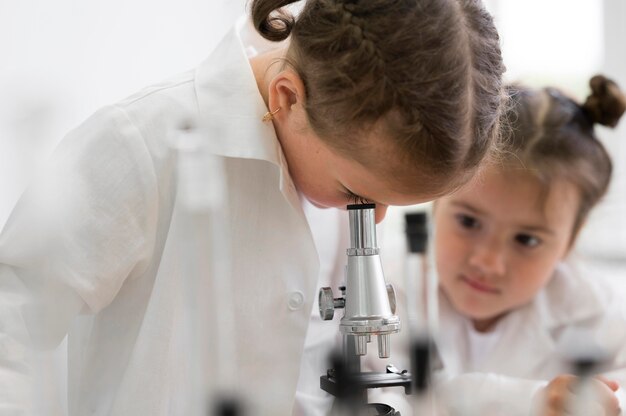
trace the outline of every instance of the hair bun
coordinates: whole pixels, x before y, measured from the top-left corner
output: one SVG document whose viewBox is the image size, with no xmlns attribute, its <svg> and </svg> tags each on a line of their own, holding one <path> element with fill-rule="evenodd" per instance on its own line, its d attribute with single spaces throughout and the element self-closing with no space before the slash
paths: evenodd
<svg viewBox="0 0 626 416">
<path fill-rule="evenodd" d="M 601 75 L 596 75 L 590 79 L 589 84 L 591 88 L 592 92 L 588 97 L 582 107 L 588 115 L 591 121 L 610 127 L 615 127 L 626 109 L 626 97 L 615 82 Z"/>
<path fill-rule="evenodd" d="M 252 3 L 251 10 L 251 16 L 255 28 L 265 39 L 276 42 L 285 40 L 290 35 L 295 23 L 295 19 L 291 13 L 282 8 L 292 3 L 299 1 L 297 0 L 257 0 Z"/>
</svg>

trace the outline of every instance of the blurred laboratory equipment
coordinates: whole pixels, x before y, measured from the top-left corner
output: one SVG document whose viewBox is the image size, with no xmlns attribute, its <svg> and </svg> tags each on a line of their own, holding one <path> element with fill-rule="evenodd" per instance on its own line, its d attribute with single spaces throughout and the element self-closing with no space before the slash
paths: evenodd
<svg viewBox="0 0 626 416">
<path fill-rule="evenodd" d="M 574 416 L 588 416 L 598 414 L 604 414 L 604 411 L 598 408 L 598 402 L 597 391 L 594 387 L 594 383 L 599 382 L 593 378 L 605 370 L 606 364 L 609 360 L 609 354 L 607 350 L 596 341 L 594 334 L 589 331 L 580 329 L 578 330 L 571 330 L 564 335 L 564 341 L 561 353 L 566 366 L 571 374 L 578 376 L 573 389 L 574 394 L 570 396 L 571 400 L 566 406 L 568 413 Z"/>
<path fill-rule="evenodd" d="M 234 325 L 234 301 L 229 273 L 230 245 L 228 239 L 228 208 L 222 160 L 210 153 L 207 147 L 207 132 L 193 120 L 183 120 L 175 130 L 172 144 L 177 156 L 179 209 L 174 211 L 183 226 L 179 242 L 181 262 L 185 278 L 185 295 L 189 326 L 185 327 L 186 335 L 180 339 L 192 361 L 191 376 L 191 389 L 188 393 L 187 409 L 181 409 L 182 414 L 196 416 L 239 416 L 243 414 L 243 392 L 236 391 L 237 379 L 236 335 Z"/>
<path fill-rule="evenodd" d="M 438 315 L 437 290 L 438 284 L 436 275 L 429 266 L 428 249 L 428 240 L 429 234 L 427 213 L 423 212 L 405 214 L 405 230 L 407 241 L 407 248 L 406 269 L 404 275 L 404 283 L 406 291 L 406 302 L 409 339 L 409 346 L 413 387 L 411 401 L 413 414 L 422 416 L 435 414 L 434 399 L 430 386 L 433 368 L 438 365 L 438 357 L 434 340 L 438 324 Z"/>
<path fill-rule="evenodd" d="M 36 178 L 41 166 L 52 147 L 51 143 L 45 142 L 48 135 L 57 128 L 59 116 L 58 105 L 58 98 L 45 89 L 22 88 L 19 95 L 14 93 L 11 88 L 1 85 L 6 100 L 0 105 L 0 143 L 2 150 L 0 158 L 0 230 L 3 229 L 10 214 L 29 183 Z M 32 406 L 32 413 L 39 415 L 67 415 L 66 389 L 67 342 L 59 340 L 59 344 L 51 345 L 49 349 L 24 347 L 23 359 L 29 371 L 26 401 Z M 53 204 L 60 211 L 66 209 L 62 200 L 52 197 L 55 190 L 50 189 L 50 204 L 46 207 L 51 211 Z M 28 298 L 14 298 L 16 304 L 28 304 Z M 54 331 L 47 327 L 43 334 L 45 338 Z M 46 282 L 42 285 L 51 292 L 55 289 Z M 17 385 L 12 385 L 8 392 L 19 389 Z M 3 331 L 7 328 L 2 321 Z M 10 291 L 2 294 L 6 297 Z M 3 286 L 2 291 L 10 286 Z M 9 283 L 9 279 L 5 279 L 5 283 Z"/>
<path fill-rule="evenodd" d="M 396 300 L 393 287 L 385 282 L 376 235 L 375 204 L 355 204 L 347 207 L 349 217 L 350 237 L 350 246 L 347 250 L 348 262 L 346 268 L 346 285 L 339 288 L 342 296 L 335 299 L 332 289 L 328 287 L 321 288 L 319 294 L 319 308 L 321 319 L 328 320 L 333 318 L 335 308 L 345 309 L 339 327 L 344 339 L 343 351 L 332 359 L 332 368 L 320 378 L 320 387 L 337 398 L 334 411 L 340 414 L 380 416 L 381 415 L 400 416 L 399 412 L 387 405 L 378 403 L 368 403 L 367 390 L 380 387 L 404 387 L 406 392 L 410 388 L 411 376 L 405 371 L 399 371 L 389 365 L 386 373 L 362 372 L 360 359 L 367 353 L 367 344 L 371 342 L 372 336 L 377 336 L 378 356 L 387 359 L 390 355 L 390 335 L 400 331 L 400 318 L 395 314 Z"/>
</svg>

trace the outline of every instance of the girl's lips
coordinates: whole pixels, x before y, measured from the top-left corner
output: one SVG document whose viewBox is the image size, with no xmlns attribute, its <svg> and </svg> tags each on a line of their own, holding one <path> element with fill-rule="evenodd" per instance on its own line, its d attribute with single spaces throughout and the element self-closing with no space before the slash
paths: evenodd
<svg viewBox="0 0 626 416">
<path fill-rule="evenodd" d="M 483 293 L 498 294 L 500 293 L 500 290 L 494 287 L 487 284 L 481 282 L 475 279 L 470 278 L 464 275 L 460 275 L 460 279 L 470 287 L 475 290 Z"/>
</svg>

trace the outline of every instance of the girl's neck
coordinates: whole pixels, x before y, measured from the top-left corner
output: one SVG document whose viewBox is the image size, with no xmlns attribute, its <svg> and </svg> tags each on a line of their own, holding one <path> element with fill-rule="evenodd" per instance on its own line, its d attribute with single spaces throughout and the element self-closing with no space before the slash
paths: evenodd
<svg viewBox="0 0 626 416">
<path fill-rule="evenodd" d="M 477 332 L 481 333 L 485 333 L 490 332 L 494 330 L 496 325 L 502 317 L 503 317 L 507 314 L 505 313 L 494 317 L 483 319 L 472 319 L 471 322 L 473 327 Z"/>
</svg>

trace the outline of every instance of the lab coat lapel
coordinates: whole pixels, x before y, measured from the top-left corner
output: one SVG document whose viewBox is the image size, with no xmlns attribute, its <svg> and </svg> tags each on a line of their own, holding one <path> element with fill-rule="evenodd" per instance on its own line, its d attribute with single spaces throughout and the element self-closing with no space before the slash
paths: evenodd
<svg viewBox="0 0 626 416">
<path fill-rule="evenodd" d="M 437 337 L 438 349 L 443 365 L 443 374 L 451 376 L 457 375 L 466 371 L 466 364 L 468 361 L 468 353 L 467 348 L 469 344 L 465 327 L 467 323 L 464 318 L 458 314 L 441 290 L 439 292 L 439 303 L 440 325 L 443 329 L 439 331 Z"/>
<path fill-rule="evenodd" d="M 558 266 L 549 284 L 530 303 L 505 317 L 498 324 L 498 331 L 502 331 L 501 339 L 486 364 L 486 371 L 500 372 L 504 374 L 519 376 L 543 374 L 555 374 L 569 370 L 560 354 L 562 348 L 559 344 L 559 339 L 565 329 L 574 327 L 579 323 L 589 321 L 602 314 L 603 306 L 592 286 L 585 279 L 581 279 L 567 264 L 563 263 Z M 521 356 L 517 351 L 524 352 Z"/>
<path fill-rule="evenodd" d="M 555 342 L 550 332 L 545 326 L 541 316 L 533 305 L 527 305 L 514 313 L 503 318 L 498 324 L 496 331 L 501 331 L 500 339 L 485 362 L 483 371 L 503 374 L 520 377 L 530 376 L 543 373 L 547 366 L 552 367 L 559 364 L 554 358 Z"/>
<path fill-rule="evenodd" d="M 519 372 L 520 368 L 527 369 L 535 368 L 542 365 L 547 351 L 551 351 L 554 347 L 554 343 L 547 332 L 540 329 L 533 308 L 528 307 L 504 318 L 498 325 L 497 331 L 501 332 L 499 339 L 493 350 L 489 354 L 479 372 L 490 372 L 511 375 Z M 443 374 L 451 376 L 478 370 L 470 367 L 470 341 L 468 337 L 468 326 L 472 324 L 467 318 L 460 315 L 441 291 L 439 296 L 441 327 L 446 329 L 439 333 L 439 350 L 443 365 Z"/>
<path fill-rule="evenodd" d="M 229 189 L 229 212 L 232 224 L 238 230 L 231 232 L 231 252 L 242 259 L 232 262 L 232 285 L 237 295 L 236 318 L 238 334 L 241 340 L 237 350 L 240 368 L 249 380 L 242 381 L 245 386 L 255 386 L 250 393 L 264 409 L 276 409 L 272 414 L 289 414 L 291 407 L 288 398 L 294 397 L 300 361 L 315 295 L 319 264 L 313 240 L 295 187 L 288 172 L 286 161 L 272 124 L 260 121 L 267 109 L 259 92 L 240 38 L 234 28 L 224 39 L 214 52 L 197 70 L 195 84 L 200 124 L 207 132 L 207 147 L 210 152 L 224 158 Z M 272 374 L 280 374 L 280 381 L 272 378 Z M 267 384 L 267 377 L 273 379 Z M 267 387 L 259 388 L 265 382 Z"/>
<path fill-rule="evenodd" d="M 271 123 L 263 123 L 261 120 L 267 109 L 257 87 L 256 82 L 243 46 L 234 27 L 212 53 L 196 70 L 195 84 L 201 122 L 214 136 L 228 137 L 228 140 L 211 140 L 210 147 L 218 154 L 229 157 L 248 158 L 266 160 L 275 164 L 279 164 L 278 150 L 280 149 Z"/>
<path fill-rule="evenodd" d="M 304 216 L 296 189 L 288 172 L 287 163 L 271 122 L 262 122 L 262 117 L 268 110 L 260 94 L 243 45 L 236 28 L 233 28 L 209 57 L 196 70 L 196 85 L 200 122 L 202 126 L 214 136 L 224 137 L 228 140 L 209 140 L 208 146 L 214 154 L 229 157 L 264 160 L 272 163 L 280 169 L 279 188 L 291 205 Z"/>
<path fill-rule="evenodd" d="M 521 377 L 528 375 L 536 374 L 536 369 L 548 365 L 546 358 L 554 350 L 555 344 L 548 331 L 541 327 L 540 319 L 537 315 L 536 310 L 529 306 L 519 310 L 501 320 L 496 330 L 500 333 L 498 341 L 479 369 L 471 367 L 470 352 L 472 346 L 468 337 L 468 326 L 472 324 L 468 319 L 459 315 L 449 303 L 445 296 L 440 295 L 441 326 L 446 329 L 441 332 L 439 339 L 440 354 L 443 362 L 443 375 L 452 376 L 470 372 L 493 373 Z"/>
<path fill-rule="evenodd" d="M 591 319 L 602 314 L 604 310 L 604 304 L 591 280 L 583 278 L 580 274 L 579 266 L 573 267 L 567 263 L 560 263 L 556 269 L 553 277 L 547 286 L 535 299 L 534 304 L 540 315 L 544 326 L 550 330 Z"/>
</svg>

